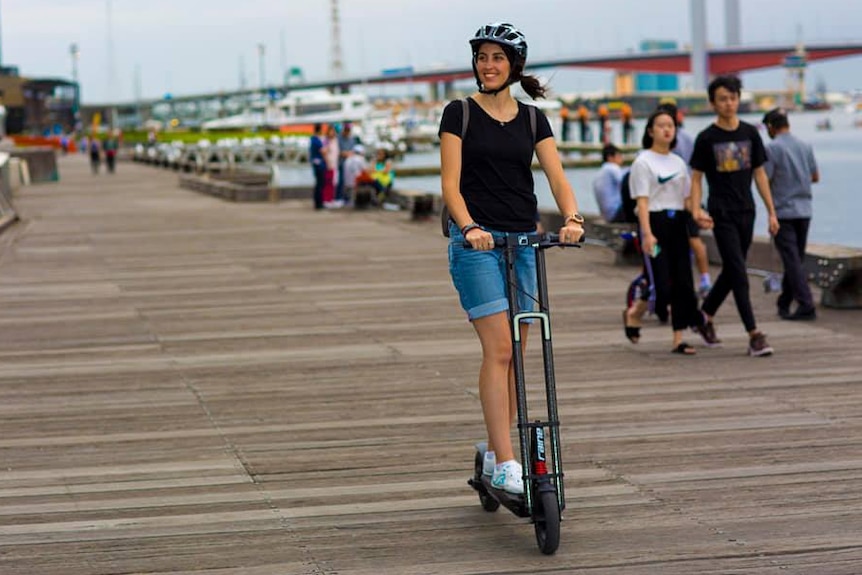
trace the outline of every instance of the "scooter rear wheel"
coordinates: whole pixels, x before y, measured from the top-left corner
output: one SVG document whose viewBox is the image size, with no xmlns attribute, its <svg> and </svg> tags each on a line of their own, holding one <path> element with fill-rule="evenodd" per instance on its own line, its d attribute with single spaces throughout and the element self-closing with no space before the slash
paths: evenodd
<svg viewBox="0 0 862 575">
<path fill-rule="evenodd" d="M 548 555 L 554 554 L 558 548 L 560 540 L 560 513 L 557 499 L 557 495 L 555 491 L 541 491 L 535 503 L 540 507 L 534 526 L 538 546 L 542 553 Z"/>
<path fill-rule="evenodd" d="M 478 490 L 480 502 L 483 509 L 487 512 L 496 512 L 500 506 L 500 503 L 489 494 L 483 488 Z M 474 480 L 478 482 L 481 485 L 483 470 L 483 454 L 477 451 L 475 458 L 475 471 Z"/>
</svg>

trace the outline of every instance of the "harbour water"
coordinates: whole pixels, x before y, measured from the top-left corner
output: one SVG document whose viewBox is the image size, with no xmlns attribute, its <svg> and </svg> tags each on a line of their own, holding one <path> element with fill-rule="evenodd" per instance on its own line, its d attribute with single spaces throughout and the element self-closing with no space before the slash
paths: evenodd
<svg viewBox="0 0 862 575">
<path fill-rule="evenodd" d="M 855 188 L 862 175 L 862 128 L 854 126 L 858 116 L 837 110 L 827 111 L 791 113 L 790 117 L 791 129 L 794 134 L 813 145 L 821 176 L 821 182 L 814 185 L 814 216 L 810 232 L 810 242 L 862 247 L 862 234 L 855 234 L 855 223 L 862 210 L 862 194 L 857 194 Z M 581 210 L 585 213 L 599 213 L 590 185 L 598 169 L 566 169 L 567 176 L 575 189 Z M 440 176 L 396 178 L 396 188 L 425 191 L 440 194 Z M 542 172 L 535 172 L 536 192 L 541 209 L 555 209 L 553 198 Z M 435 165 L 439 163 L 439 151 L 433 150 L 409 154 L 402 160 L 401 165 Z M 282 170 L 282 180 L 287 184 L 311 184 L 311 173 L 307 167 L 299 171 L 292 169 Z M 694 135 L 713 121 L 713 117 L 688 117 L 685 122 L 685 129 Z M 767 236 L 765 212 L 760 198 L 756 197 L 758 208 L 755 235 Z M 759 126 L 762 114 L 742 115 L 743 120 Z M 635 120 L 635 132 L 638 142 L 643 130 L 644 120 Z M 817 130 L 817 124 L 827 119 L 831 122 L 832 130 Z M 615 141 L 621 140 L 618 130 L 613 136 Z M 761 136 L 768 142 L 768 137 L 764 129 Z"/>
</svg>

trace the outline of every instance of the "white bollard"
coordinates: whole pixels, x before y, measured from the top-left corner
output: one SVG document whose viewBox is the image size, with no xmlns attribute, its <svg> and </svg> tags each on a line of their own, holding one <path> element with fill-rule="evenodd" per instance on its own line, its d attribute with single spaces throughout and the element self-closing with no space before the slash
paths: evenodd
<svg viewBox="0 0 862 575">
<path fill-rule="evenodd" d="M 31 182 L 29 168 L 27 160 L 21 158 L 20 163 L 20 181 L 23 186 L 29 186 Z"/>
</svg>

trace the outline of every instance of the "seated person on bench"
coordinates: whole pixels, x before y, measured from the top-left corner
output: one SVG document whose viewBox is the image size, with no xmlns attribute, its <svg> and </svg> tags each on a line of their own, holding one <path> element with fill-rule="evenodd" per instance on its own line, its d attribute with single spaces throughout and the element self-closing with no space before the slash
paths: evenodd
<svg viewBox="0 0 862 575">
<path fill-rule="evenodd" d="M 348 205 L 353 206 L 356 201 L 356 190 L 359 178 L 363 173 L 367 173 L 368 164 L 365 158 L 365 147 L 361 144 L 356 144 L 348 153 L 344 163 L 343 171 L 344 177 L 344 194 L 348 199 Z M 366 179 L 373 181 L 369 178 Z"/>
<path fill-rule="evenodd" d="M 395 174 L 390 157 L 386 150 L 382 148 L 378 148 L 376 152 L 376 157 L 371 176 L 374 181 L 374 186 L 377 192 L 377 202 L 380 204 L 384 203 L 388 198 L 394 182 Z"/>
<path fill-rule="evenodd" d="M 623 157 L 621 151 L 612 144 L 606 144 L 602 150 L 602 157 L 603 163 L 596 177 L 592 183 L 595 199 L 604 220 L 609 223 L 626 221 L 623 211 L 623 201 L 621 191 L 622 180 L 625 173 L 622 167 Z"/>
</svg>

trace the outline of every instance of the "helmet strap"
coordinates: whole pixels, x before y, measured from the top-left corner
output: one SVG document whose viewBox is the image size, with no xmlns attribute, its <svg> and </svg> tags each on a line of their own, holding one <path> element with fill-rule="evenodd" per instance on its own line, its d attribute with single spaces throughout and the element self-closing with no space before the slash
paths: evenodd
<svg viewBox="0 0 862 575">
<path fill-rule="evenodd" d="M 506 52 L 510 62 L 513 67 L 505 83 L 499 88 L 495 90 L 489 90 L 485 89 L 483 84 L 479 78 L 478 70 L 476 64 L 475 57 L 473 63 L 473 70 L 479 93 L 494 96 L 503 91 L 513 84 L 520 80 L 520 70 L 524 68 L 521 66 L 515 67 L 512 59 L 507 50 Z M 518 73 L 519 78 L 513 80 L 513 73 Z"/>
<path fill-rule="evenodd" d="M 495 96 L 499 93 L 505 90 L 513 83 L 510 79 L 505 84 L 499 88 L 494 90 L 489 90 L 485 89 L 483 85 L 480 83 L 479 88 L 479 93 Z"/>
</svg>

